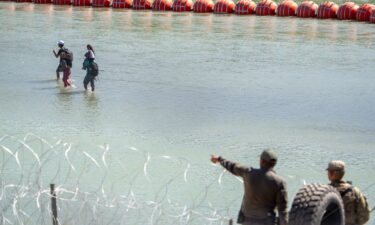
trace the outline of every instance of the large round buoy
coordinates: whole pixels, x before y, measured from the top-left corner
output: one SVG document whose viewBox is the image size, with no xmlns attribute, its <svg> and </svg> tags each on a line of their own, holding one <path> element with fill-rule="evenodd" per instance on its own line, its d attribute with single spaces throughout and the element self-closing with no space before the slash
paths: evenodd
<svg viewBox="0 0 375 225">
<path fill-rule="evenodd" d="M 151 0 L 133 0 L 133 9 L 138 10 L 142 10 L 151 9 Z"/>
<path fill-rule="evenodd" d="M 92 6 L 95 7 L 109 7 L 110 5 L 110 0 L 93 0 L 92 2 Z"/>
<path fill-rule="evenodd" d="M 344 4 L 339 7 L 337 14 L 337 18 L 341 20 L 355 20 L 356 18 L 356 14 L 359 7 L 356 3 L 352 2 L 345 2 Z"/>
<path fill-rule="evenodd" d="M 369 21 L 370 16 L 375 10 L 375 5 L 371 4 L 365 4 L 361 6 L 360 6 L 357 11 L 356 16 L 356 20 L 359 21 Z"/>
<path fill-rule="evenodd" d="M 307 18 L 310 17 L 316 17 L 316 10 L 318 9 L 318 5 L 312 1 L 304 1 L 298 6 L 297 11 L 297 17 Z"/>
<path fill-rule="evenodd" d="M 34 0 L 34 3 L 37 4 L 48 4 L 52 3 L 52 0 Z"/>
<path fill-rule="evenodd" d="M 52 3 L 56 5 L 71 5 L 71 1 L 69 0 L 53 0 L 53 2 Z"/>
<path fill-rule="evenodd" d="M 375 23 L 375 11 L 374 10 L 370 16 L 369 21 L 371 23 Z"/>
<path fill-rule="evenodd" d="M 219 0 L 215 3 L 214 8 L 214 13 L 221 14 L 229 14 L 234 12 L 235 7 L 235 3 L 231 0 Z"/>
<path fill-rule="evenodd" d="M 259 2 L 256 7 L 256 15 L 261 16 L 275 15 L 276 13 L 277 4 L 274 2 L 270 0 L 263 0 Z"/>
<path fill-rule="evenodd" d="M 204 13 L 213 12 L 214 4 L 212 0 L 198 0 L 194 3 L 193 7 L 193 11 L 197 13 Z"/>
<path fill-rule="evenodd" d="M 73 0 L 73 6 L 90 6 L 91 4 L 90 0 Z"/>
<path fill-rule="evenodd" d="M 298 6 L 297 3 L 291 0 L 285 0 L 278 5 L 277 10 L 277 16 L 282 16 L 280 17 L 289 16 L 296 16 L 296 11 Z"/>
<path fill-rule="evenodd" d="M 112 8 L 131 8 L 132 6 L 132 0 L 113 0 L 112 4 Z"/>
<path fill-rule="evenodd" d="M 173 4 L 172 5 L 172 10 L 175 12 L 182 12 L 191 11 L 192 9 L 193 4 L 192 0 L 174 0 Z"/>
<path fill-rule="evenodd" d="M 318 10 L 317 17 L 320 19 L 325 19 L 336 18 L 337 16 L 338 6 L 337 4 L 333 2 L 326 1 L 319 5 Z"/>
<path fill-rule="evenodd" d="M 152 9 L 158 11 L 167 11 L 171 10 L 172 4 L 173 3 L 172 0 L 154 0 L 154 2 L 152 4 Z"/>
<path fill-rule="evenodd" d="M 255 13 L 256 3 L 250 0 L 239 0 L 236 5 L 235 8 L 235 13 L 238 15 L 248 15 L 253 14 Z"/>
</svg>

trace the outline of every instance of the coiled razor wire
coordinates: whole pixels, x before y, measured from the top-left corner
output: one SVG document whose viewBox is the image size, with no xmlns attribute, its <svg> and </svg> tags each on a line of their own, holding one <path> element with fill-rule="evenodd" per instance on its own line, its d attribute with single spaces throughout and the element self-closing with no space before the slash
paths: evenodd
<svg viewBox="0 0 375 225">
<path fill-rule="evenodd" d="M 1 225 L 37 225 L 52 224 L 51 197 L 49 184 L 54 182 L 57 197 L 58 225 L 90 225 L 129 224 L 134 225 L 141 224 L 160 225 L 193 224 L 227 224 L 230 219 L 230 207 L 237 209 L 238 205 L 232 206 L 240 201 L 241 194 L 224 207 L 218 207 L 211 203 L 207 197 L 213 186 L 221 185 L 224 171 L 219 175 L 210 178 L 207 185 L 196 187 L 190 185 L 188 177 L 192 172 L 189 160 L 180 157 L 162 156 L 153 156 L 148 152 L 132 147 L 127 148 L 128 154 L 124 154 L 127 158 L 123 159 L 110 150 L 109 145 L 99 146 L 99 150 L 91 151 L 76 150 L 71 143 L 66 143 L 60 140 L 50 143 L 44 139 L 33 134 L 27 134 L 22 140 L 12 136 L 4 136 L 0 138 L 1 167 L 0 172 L 0 219 Z M 195 194 L 189 201 L 179 200 L 183 194 L 177 193 L 180 188 L 184 191 L 193 188 Z M 159 174 L 150 168 L 158 165 L 158 171 L 170 171 L 165 175 Z M 130 160 L 137 163 L 126 164 Z"/>
</svg>

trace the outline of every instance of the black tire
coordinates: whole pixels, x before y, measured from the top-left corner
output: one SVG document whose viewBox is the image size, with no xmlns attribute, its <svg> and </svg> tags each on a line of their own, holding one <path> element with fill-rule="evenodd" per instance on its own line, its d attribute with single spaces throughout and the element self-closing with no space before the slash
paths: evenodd
<svg viewBox="0 0 375 225">
<path fill-rule="evenodd" d="M 306 185 L 299 190 L 293 202 L 289 217 L 289 225 L 344 225 L 344 208 L 342 200 L 340 195 L 337 190 L 333 187 L 329 185 L 315 184 L 309 184 L 311 185 Z"/>
</svg>

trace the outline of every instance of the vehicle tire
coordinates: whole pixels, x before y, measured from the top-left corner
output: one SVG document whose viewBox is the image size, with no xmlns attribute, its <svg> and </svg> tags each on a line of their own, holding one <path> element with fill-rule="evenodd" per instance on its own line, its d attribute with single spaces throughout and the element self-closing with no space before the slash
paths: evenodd
<svg viewBox="0 0 375 225">
<path fill-rule="evenodd" d="M 342 199 L 338 191 L 333 187 L 329 185 L 317 184 L 310 184 L 306 185 L 299 190 L 293 202 L 289 217 L 289 225 L 344 225 L 345 218 L 344 217 L 344 208 L 343 204 Z"/>
</svg>

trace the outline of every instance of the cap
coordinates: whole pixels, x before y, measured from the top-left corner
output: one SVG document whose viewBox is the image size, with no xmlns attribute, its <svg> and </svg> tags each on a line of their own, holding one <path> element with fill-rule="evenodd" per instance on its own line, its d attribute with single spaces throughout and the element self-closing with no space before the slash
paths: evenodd
<svg viewBox="0 0 375 225">
<path fill-rule="evenodd" d="M 334 171 L 344 171 L 345 169 L 345 163 L 343 161 L 337 160 L 332 160 L 334 161 L 330 161 L 328 165 L 327 170 Z"/>
<path fill-rule="evenodd" d="M 273 150 L 271 149 L 267 149 L 263 151 L 260 157 L 263 161 L 264 160 L 268 162 L 273 161 L 277 161 L 277 157 Z"/>
<path fill-rule="evenodd" d="M 64 45 L 64 41 L 63 40 L 59 40 L 57 43 L 57 44 L 62 45 Z"/>
</svg>

